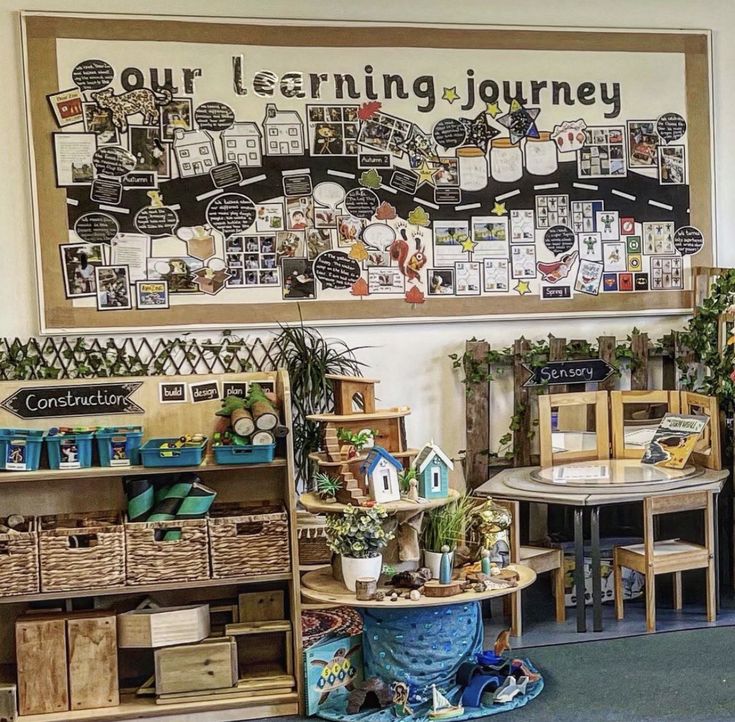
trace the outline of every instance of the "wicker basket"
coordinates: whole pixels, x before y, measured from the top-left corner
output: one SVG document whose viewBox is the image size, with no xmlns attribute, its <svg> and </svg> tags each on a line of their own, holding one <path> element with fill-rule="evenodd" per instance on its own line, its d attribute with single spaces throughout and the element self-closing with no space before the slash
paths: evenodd
<svg viewBox="0 0 735 722">
<path fill-rule="evenodd" d="M 332 553 L 327 543 L 325 518 L 299 512 L 297 522 L 298 541 L 299 563 L 304 565 L 330 564 L 332 557 Z"/>
<path fill-rule="evenodd" d="M 163 582 L 204 580 L 210 578 L 209 565 L 207 519 L 188 519 L 152 522 L 129 522 L 125 523 L 127 571 L 127 581 L 129 585 L 142 585 Z M 177 539 L 165 539 L 167 532 L 180 532 Z"/>
<path fill-rule="evenodd" d="M 284 507 L 279 503 L 264 502 L 248 504 L 215 504 L 210 511 L 209 528 L 213 578 L 218 578 L 288 572 L 290 567 L 288 515 Z"/>
<path fill-rule="evenodd" d="M 38 538 L 35 521 L 31 520 L 18 530 L 7 533 L 0 534 L 0 597 L 39 593 L 40 588 L 38 552 Z M 0 522 L 6 522 L 1 517 Z"/>
<path fill-rule="evenodd" d="M 125 585 L 125 542 L 124 529 L 119 511 L 106 512 L 91 512 L 40 517 L 38 527 L 41 591 L 72 591 Z"/>
</svg>

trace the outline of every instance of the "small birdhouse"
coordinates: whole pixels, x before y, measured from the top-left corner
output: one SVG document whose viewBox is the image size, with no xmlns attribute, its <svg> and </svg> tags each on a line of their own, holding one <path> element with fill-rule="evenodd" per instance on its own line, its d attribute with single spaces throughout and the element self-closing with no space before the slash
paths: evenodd
<svg viewBox="0 0 735 722">
<path fill-rule="evenodd" d="M 449 486 L 448 480 L 449 473 L 454 467 L 452 462 L 433 441 L 424 445 L 415 459 L 414 464 L 418 479 L 420 496 L 428 500 L 442 498 L 447 498 Z"/>
<path fill-rule="evenodd" d="M 400 490 L 398 474 L 402 469 L 401 463 L 386 450 L 379 446 L 375 446 L 370 449 L 367 457 L 360 467 L 360 471 L 364 475 L 368 485 L 370 496 L 376 503 L 386 503 L 400 500 Z"/>
</svg>

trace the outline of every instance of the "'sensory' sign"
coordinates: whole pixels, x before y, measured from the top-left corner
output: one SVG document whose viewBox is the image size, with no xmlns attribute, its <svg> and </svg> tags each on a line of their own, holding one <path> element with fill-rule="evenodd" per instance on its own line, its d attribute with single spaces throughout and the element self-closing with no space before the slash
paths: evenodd
<svg viewBox="0 0 735 722">
<path fill-rule="evenodd" d="M 523 383 L 525 387 L 556 384 L 600 383 L 610 377 L 614 372 L 614 368 L 603 359 L 582 359 L 574 360 L 549 362 L 533 369 L 523 366 L 532 375 Z"/>
<path fill-rule="evenodd" d="M 28 419 L 81 416 L 128 414 L 141 414 L 145 411 L 129 397 L 141 386 L 141 381 L 127 383 L 94 383 L 79 385 L 22 387 L 1 402 L 0 405 L 19 418 Z"/>
</svg>

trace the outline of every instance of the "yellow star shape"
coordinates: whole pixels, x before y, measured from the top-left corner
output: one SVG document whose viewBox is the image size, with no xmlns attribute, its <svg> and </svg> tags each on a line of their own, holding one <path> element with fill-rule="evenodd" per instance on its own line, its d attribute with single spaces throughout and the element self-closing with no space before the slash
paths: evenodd
<svg viewBox="0 0 735 722">
<path fill-rule="evenodd" d="M 447 100 L 451 104 L 456 100 L 461 99 L 456 90 L 456 86 L 449 88 L 443 88 L 443 92 L 442 99 Z"/>
<path fill-rule="evenodd" d="M 519 280 L 513 290 L 515 290 L 521 296 L 532 293 L 531 292 L 529 281 L 523 280 Z"/>
<path fill-rule="evenodd" d="M 425 183 L 433 184 L 433 175 L 435 171 L 427 162 L 425 159 L 420 166 L 416 170 L 418 177 L 418 184 L 419 186 Z"/>
<path fill-rule="evenodd" d="M 472 252 L 477 244 L 467 235 L 460 245 L 462 246 L 463 251 L 468 252 Z"/>
<path fill-rule="evenodd" d="M 491 212 L 495 215 L 500 216 L 505 215 L 507 212 L 505 202 L 501 203 L 495 202 L 493 209 Z"/>
<path fill-rule="evenodd" d="M 500 111 L 499 105 L 496 101 L 492 103 L 487 103 L 486 112 L 491 115 L 492 119 L 496 117 Z"/>
</svg>

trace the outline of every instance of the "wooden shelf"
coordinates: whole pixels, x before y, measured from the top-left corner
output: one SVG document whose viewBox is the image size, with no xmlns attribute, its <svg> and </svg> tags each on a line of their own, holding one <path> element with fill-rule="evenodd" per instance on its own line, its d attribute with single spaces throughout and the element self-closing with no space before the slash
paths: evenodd
<svg viewBox="0 0 735 722">
<path fill-rule="evenodd" d="M 365 413 L 361 412 L 356 412 L 353 414 L 339 415 L 327 413 L 328 414 L 316 414 L 307 416 L 307 419 L 311 421 L 332 423 L 347 422 L 357 422 L 388 419 L 405 417 L 411 413 L 411 408 L 406 406 L 378 409 L 374 412 Z"/>
<path fill-rule="evenodd" d="M 287 465 L 286 459 L 278 458 L 270 462 L 236 465 L 222 465 L 214 463 L 213 459 L 207 458 L 198 466 L 174 467 L 145 467 L 141 465 L 137 465 L 126 467 L 92 467 L 80 469 L 62 469 L 58 470 L 42 469 L 34 471 L 0 471 L 0 484 L 11 483 L 73 479 L 94 479 L 106 477 L 116 477 L 173 474 L 187 472 L 199 473 L 216 471 L 223 472 L 230 471 L 234 472 L 253 469 L 281 468 Z"/>
<path fill-rule="evenodd" d="M 390 514 L 401 512 L 418 512 L 437 507 L 444 506 L 459 499 L 459 492 L 453 489 L 449 489 L 449 495 L 445 498 L 415 502 L 408 500 L 379 504 Z M 348 505 L 324 502 L 317 493 L 306 493 L 299 497 L 300 504 L 309 512 L 313 514 L 340 513 L 344 512 Z"/>
<path fill-rule="evenodd" d="M 292 576 L 290 572 L 277 574 L 254 575 L 221 579 L 213 579 L 171 582 L 147 585 L 129 586 L 118 586 L 84 590 L 52 592 L 44 592 L 36 594 L 0 597 L 0 604 L 24 603 L 37 601 L 119 595 L 131 595 L 171 590 L 208 588 L 213 587 L 252 584 L 264 582 L 283 581 L 291 580 Z"/>
<path fill-rule="evenodd" d="M 323 451 L 318 452 L 313 452 L 309 454 L 309 459 L 318 463 L 319 467 L 340 467 L 346 464 L 353 464 L 367 460 L 368 453 L 362 453 L 346 460 L 333 461 L 329 460 L 327 453 Z M 420 450 L 411 448 L 406 450 L 397 452 L 390 452 L 392 456 L 397 459 L 410 458 L 417 456 Z"/>
</svg>

